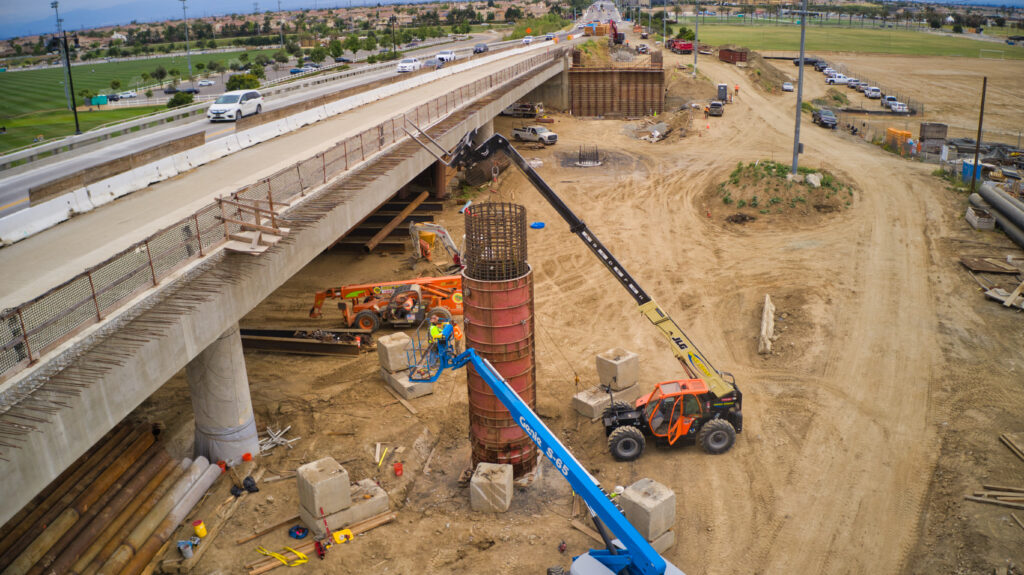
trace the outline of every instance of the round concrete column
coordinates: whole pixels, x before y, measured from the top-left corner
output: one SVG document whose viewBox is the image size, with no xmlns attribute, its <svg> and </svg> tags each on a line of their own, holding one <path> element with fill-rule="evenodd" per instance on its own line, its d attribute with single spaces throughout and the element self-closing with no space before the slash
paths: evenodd
<svg viewBox="0 0 1024 575">
<path fill-rule="evenodd" d="M 480 145 L 486 141 L 492 136 L 494 135 L 494 122 L 492 118 L 479 127 L 474 141 L 475 145 Z"/>
<path fill-rule="evenodd" d="M 236 323 L 192 360 L 188 363 L 186 370 L 195 416 L 195 457 L 204 456 L 214 462 L 219 460 L 240 462 L 244 453 L 258 454 L 259 446 L 239 330 Z"/>
</svg>

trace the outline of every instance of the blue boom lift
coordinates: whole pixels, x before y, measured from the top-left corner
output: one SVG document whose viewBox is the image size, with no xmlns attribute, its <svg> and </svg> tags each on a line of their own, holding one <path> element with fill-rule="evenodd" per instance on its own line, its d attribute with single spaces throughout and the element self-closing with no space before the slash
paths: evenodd
<svg viewBox="0 0 1024 575">
<path fill-rule="evenodd" d="M 489 386 L 517 423 L 587 504 L 596 527 L 608 547 L 604 550 L 592 550 L 574 558 L 570 571 L 570 575 L 685 575 L 680 570 L 660 556 L 626 518 L 592 475 L 585 469 L 487 360 L 479 356 L 473 348 L 457 353 L 453 323 L 447 322 L 441 328 L 441 338 L 426 342 L 418 336 L 414 349 L 410 351 L 410 381 L 436 381 L 445 369 L 458 369 L 470 364 Z M 613 541 L 605 529 L 606 525 L 618 539 Z"/>
</svg>

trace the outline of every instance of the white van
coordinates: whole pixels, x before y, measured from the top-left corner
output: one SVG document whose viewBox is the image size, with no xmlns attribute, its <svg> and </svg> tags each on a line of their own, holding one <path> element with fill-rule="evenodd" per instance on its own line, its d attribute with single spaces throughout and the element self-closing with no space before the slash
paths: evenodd
<svg viewBox="0 0 1024 575">
<path fill-rule="evenodd" d="M 866 97 L 870 99 L 881 99 L 881 92 L 879 87 L 868 87 L 864 92 Z"/>
</svg>

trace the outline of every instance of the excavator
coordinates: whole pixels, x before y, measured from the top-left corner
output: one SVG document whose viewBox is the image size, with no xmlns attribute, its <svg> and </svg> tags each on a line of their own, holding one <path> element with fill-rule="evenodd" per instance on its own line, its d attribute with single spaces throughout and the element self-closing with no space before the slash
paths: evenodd
<svg viewBox="0 0 1024 575">
<path fill-rule="evenodd" d="M 439 242 L 447 253 L 451 261 L 450 272 L 462 270 L 461 254 L 450 234 L 442 225 L 427 222 L 411 222 L 410 231 L 414 255 L 417 260 L 422 258 L 432 262 L 432 247 Z"/>
<path fill-rule="evenodd" d="M 423 336 L 423 326 L 418 330 L 413 349 L 408 351 L 410 358 L 410 381 L 436 381 L 445 370 L 452 370 L 471 365 L 509 412 L 520 427 L 585 502 L 592 520 L 605 545 L 606 549 L 592 549 L 574 558 L 569 571 L 570 575 L 685 575 L 682 571 L 662 557 L 627 519 L 611 497 L 603 490 L 598 482 L 499 373 L 487 359 L 481 358 L 472 347 L 459 354 L 456 340 L 458 336 L 453 322 L 444 322 L 439 339 L 427 341 Z"/>
<path fill-rule="evenodd" d="M 720 454 L 730 450 L 743 427 L 742 394 L 731 373 L 717 370 L 671 317 L 634 279 L 580 218 L 572 211 L 518 152 L 505 137 L 497 133 L 478 146 L 472 145 L 476 130 L 466 134 L 455 148 L 449 151 L 414 124 L 415 133 L 403 128 L 412 139 L 449 167 L 466 168 L 502 152 L 519 168 L 530 182 L 627 291 L 637 304 L 640 313 L 651 322 L 670 343 L 672 351 L 686 374 L 686 378 L 657 384 L 652 392 L 638 399 L 634 405 L 613 400 L 602 416 L 610 453 L 618 461 L 636 460 L 644 451 L 648 437 L 652 437 L 656 445 L 699 444 L 710 454 Z"/>
</svg>

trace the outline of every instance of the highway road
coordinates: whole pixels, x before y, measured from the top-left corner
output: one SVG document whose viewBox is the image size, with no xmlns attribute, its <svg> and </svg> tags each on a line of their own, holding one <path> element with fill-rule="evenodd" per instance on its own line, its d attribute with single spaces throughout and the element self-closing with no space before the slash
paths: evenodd
<svg viewBox="0 0 1024 575">
<path fill-rule="evenodd" d="M 13 307 L 38 295 L 150 235 L 153 231 L 174 223 L 220 195 L 231 193 L 246 183 L 255 181 L 331 147 L 336 143 L 378 124 L 384 119 L 411 109 L 443 93 L 451 91 L 536 54 L 550 46 L 550 42 L 534 43 L 536 49 L 525 54 L 507 57 L 385 98 L 240 151 L 154 185 L 20 241 L 0 249 L 0 268 L 7 270 L 0 278 L 0 309 Z"/>
<path fill-rule="evenodd" d="M 204 116 L 197 115 L 133 134 L 97 143 L 83 151 L 59 155 L 51 159 L 0 172 L 0 218 L 29 207 L 28 190 L 33 187 L 160 143 L 200 132 L 205 132 L 207 141 L 230 136 L 234 131 L 234 123 L 209 123 Z M 399 75 L 392 66 L 383 71 L 364 74 L 304 89 L 266 98 L 263 108 L 268 111 L 327 94 Z M 435 56 L 441 49 L 455 49 L 461 59 L 469 56 L 475 44 L 485 42 L 493 48 L 516 44 L 518 41 L 501 41 L 496 39 L 496 35 L 490 34 L 452 43 L 431 46 L 407 51 L 407 55 L 424 59 Z"/>
</svg>

